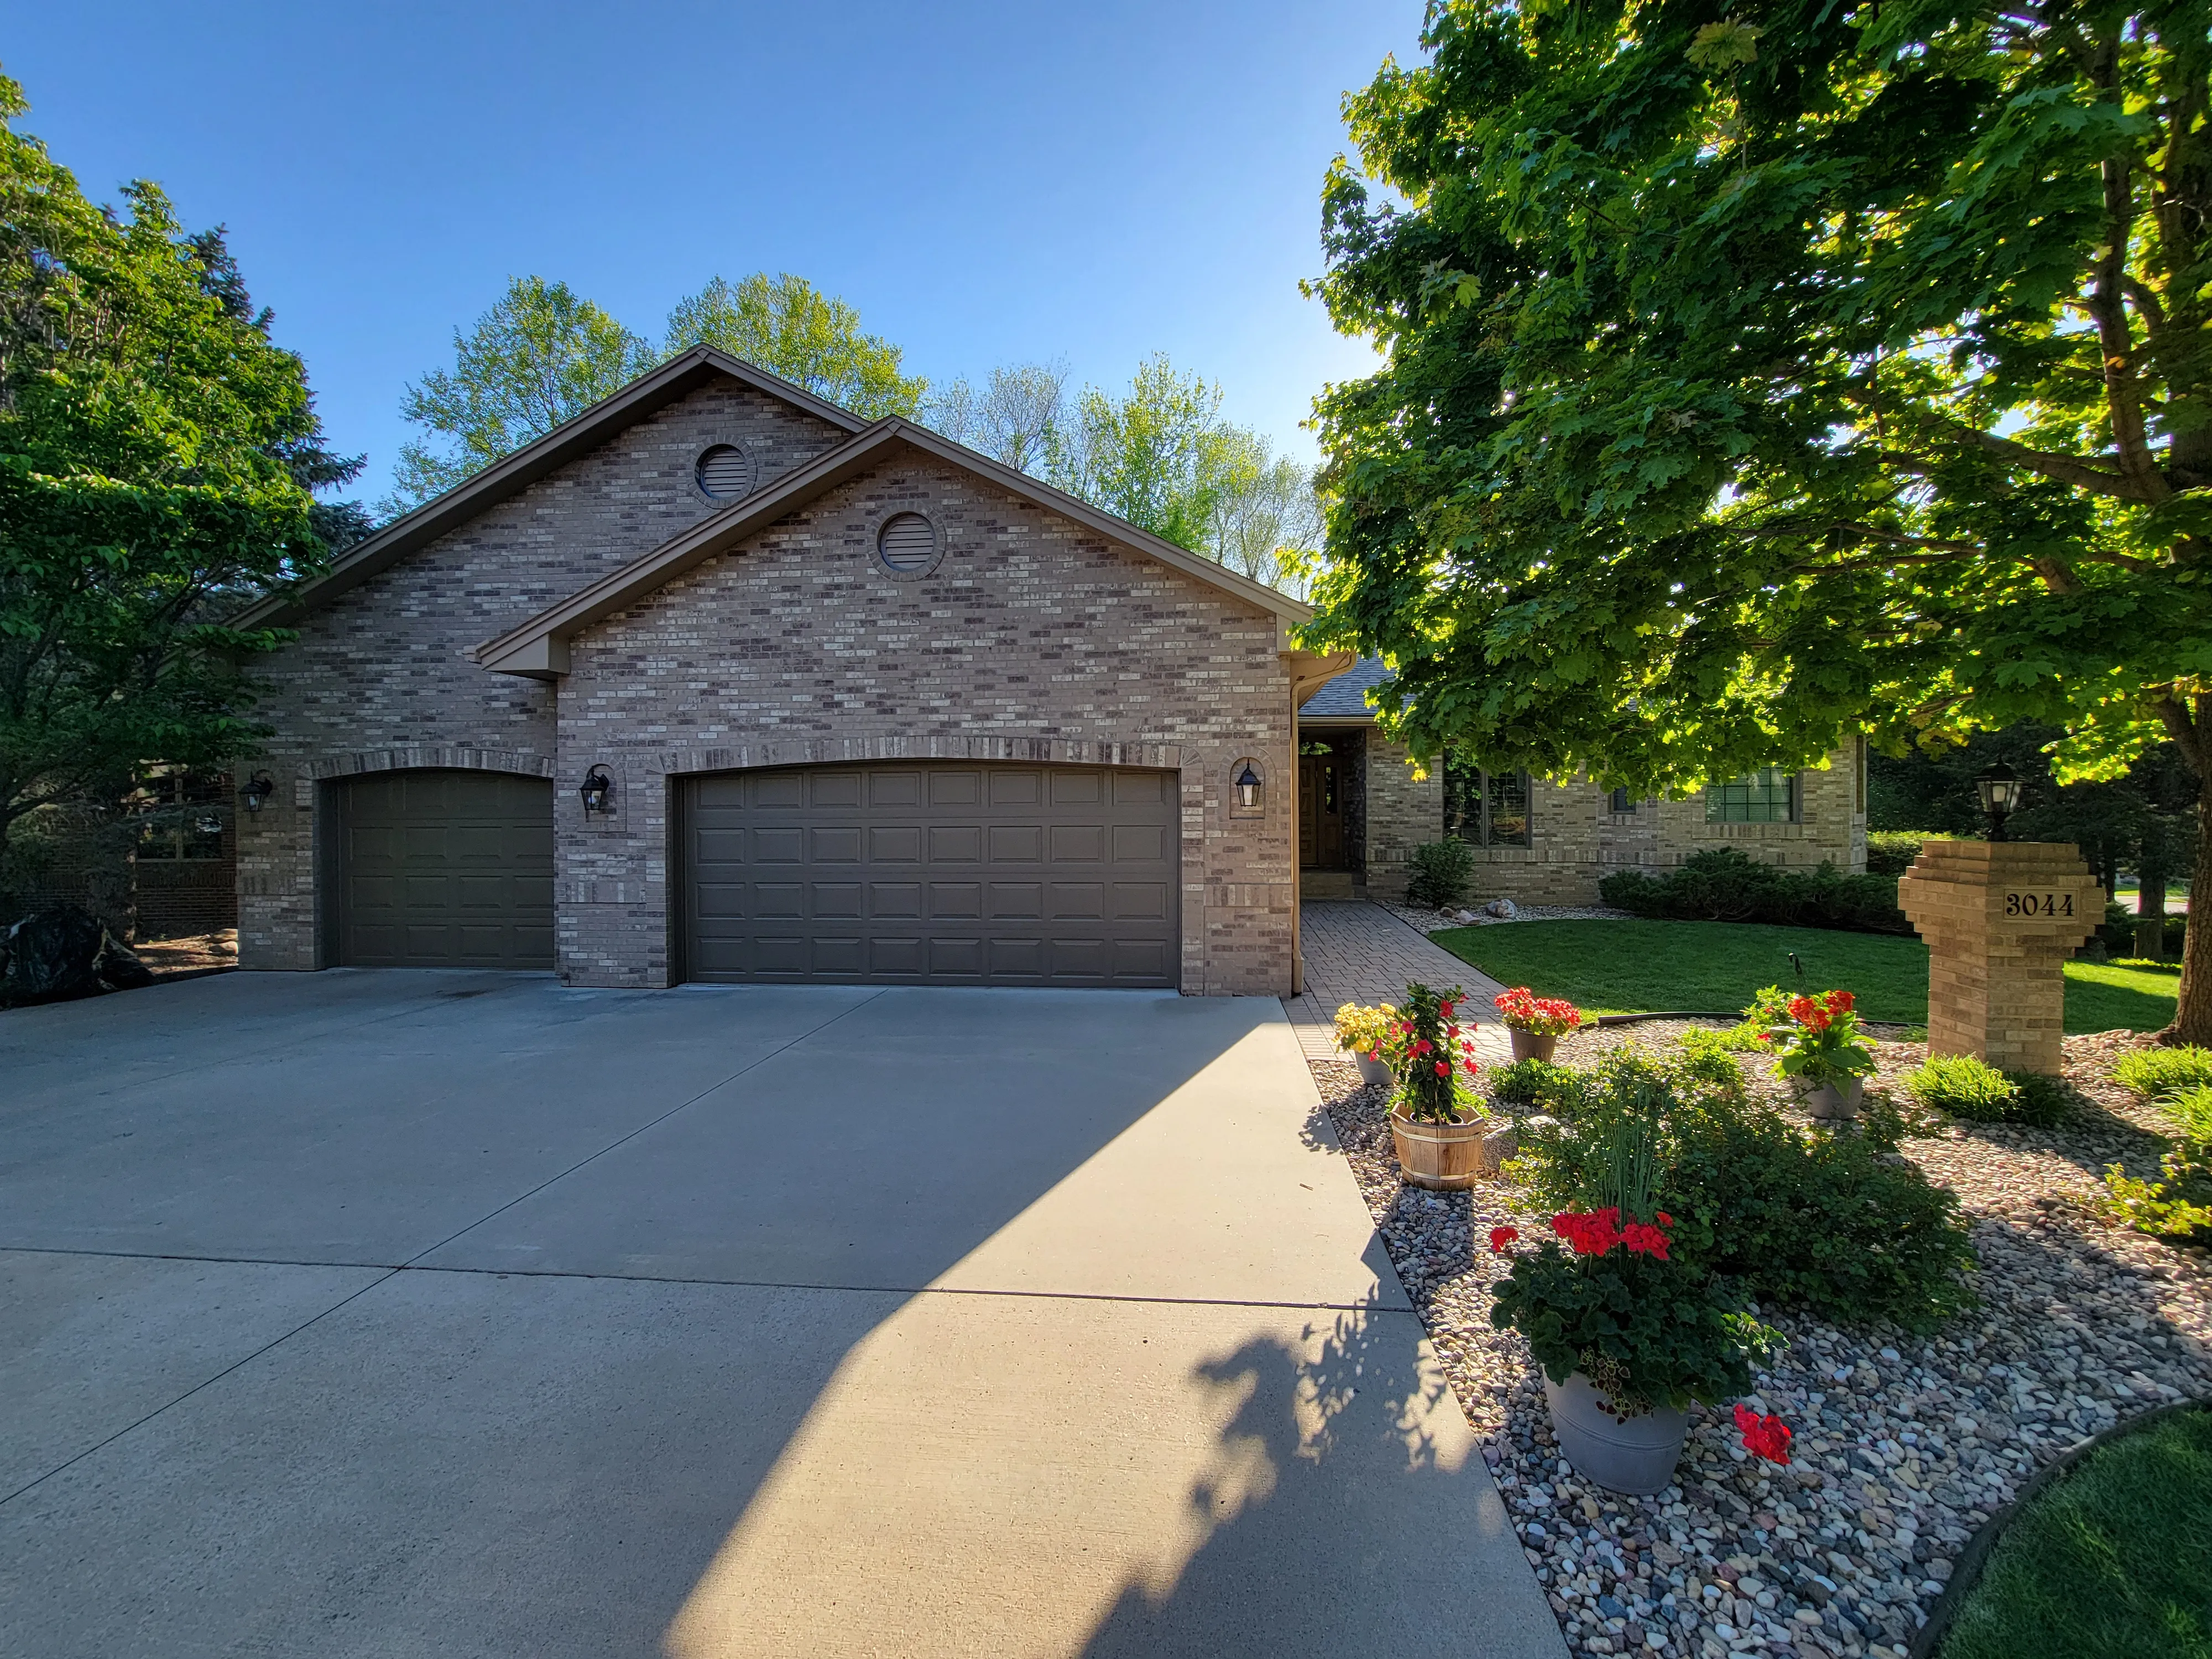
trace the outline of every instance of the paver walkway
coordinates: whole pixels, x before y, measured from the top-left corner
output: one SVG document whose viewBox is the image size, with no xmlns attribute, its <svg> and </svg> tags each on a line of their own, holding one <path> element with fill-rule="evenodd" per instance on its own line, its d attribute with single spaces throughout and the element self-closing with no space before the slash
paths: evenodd
<svg viewBox="0 0 2212 1659">
<path fill-rule="evenodd" d="M 1510 1040 L 1493 1012 L 1492 999 L 1506 988 L 1435 944 L 1382 907 L 1364 902 L 1308 902 L 1301 907 L 1301 944 L 1304 967 L 1304 994 L 1284 1002 L 1308 1060 L 1339 1059 L 1332 1032 L 1335 1010 L 1345 1002 L 1372 1005 L 1398 1000 L 1409 980 L 1437 987 L 1462 986 L 1470 994 L 1477 1059 L 1486 1066 L 1510 1060 Z"/>
</svg>

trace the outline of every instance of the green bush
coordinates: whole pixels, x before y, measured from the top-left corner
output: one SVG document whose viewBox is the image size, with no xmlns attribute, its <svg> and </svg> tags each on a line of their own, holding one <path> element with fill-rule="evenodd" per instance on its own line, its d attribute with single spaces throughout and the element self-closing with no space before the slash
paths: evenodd
<svg viewBox="0 0 2212 1659">
<path fill-rule="evenodd" d="M 1661 1204 L 1674 1217 L 1674 1255 L 1730 1279 L 1762 1304 L 1795 1304 L 1831 1320 L 1855 1324 L 1885 1319 L 1911 1330 L 1929 1330 L 1972 1300 L 1960 1275 L 1975 1259 L 1954 1196 L 1911 1165 L 1886 1161 L 1881 1149 L 1857 1134 L 1801 1131 L 1771 1107 L 1747 1102 L 1688 1077 L 1684 1067 L 1632 1048 L 1607 1057 L 1591 1078 L 1583 1109 L 1571 1127 L 1530 1144 L 1513 1167 L 1542 1211 L 1581 1207 L 1592 1203 L 1615 1114 L 1654 1115 L 1662 1127 Z"/>
<path fill-rule="evenodd" d="M 1580 1103 L 1583 1088 L 1581 1075 L 1569 1067 L 1531 1058 L 1511 1064 L 1492 1073 L 1491 1097 L 1495 1104 L 1516 1113 L 1540 1113 L 1571 1117 Z"/>
<path fill-rule="evenodd" d="M 1826 861 L 1810 872 L 1763 863 L 1731 847 L 1700 851 L 1668 875 L 1656 878 L 1637 871 L 1621 871 L 1600 881 L 1600 896 L 1607 904 L 1649 919 L 1755 922 L 1880 933 L 1910 933 L 1911 926 L 1898 906 L 1896 879 L 1887 876 L 1845 874 Z"/>
<path fill-rule="evenodd" d="M 2118 1219 L 2154 1236 L 2197 1239 L 2212 1234 L 2212 1085 L 2199 1083 L 2173 1089 L 2159 1097 L 2160 1110 L 2174 1126 L 2178 1141 L 2160 1159 L 2161 1181 L 2155 1182 L 2128 1177 L 2118 1163 L 2106 1167 L 2107 1208 Z M 2172 1054 L 2203 1051 L 2166 1050 L 2143 1052 Z"/>
<path fill-rule="evenodd" d="M 1434 908 L 1463 904 L 1474 865 L 1474 848 L 1456 838 L 1417 845 L 1409 855 L 1409 875 L 1406 901 L 1409 907 Z"/>
<path fill-rule="evenodd" d="M 1869 875 L 1895 878 L 1904 875 L 1922 852 L 1927 835 L 1919 831 L 1870 831 L 1867 836 L 1866 869 Z"/>
<path fill-rule="evenodd" d="M 1917 1105 L 1960 1119 L 2051 1127 L 2063 1121 L 2069 1111 L 2069 1093 L 2057 1079 L 2034 1073 L 2004 1073 L 1972 1055 L 1934 1055 L 1905 1079 L 1906 1089 Z"/>
<path fill-rule="evenodd" d="M 2154 1098 L 2212 1083 L 2212 1050 L 2192 1046 L 2151 1047 L 2135 1049 L 2122 1056 L 2114 1067 L 2114 1079 L 2141 1098 Z"/>
</svg>

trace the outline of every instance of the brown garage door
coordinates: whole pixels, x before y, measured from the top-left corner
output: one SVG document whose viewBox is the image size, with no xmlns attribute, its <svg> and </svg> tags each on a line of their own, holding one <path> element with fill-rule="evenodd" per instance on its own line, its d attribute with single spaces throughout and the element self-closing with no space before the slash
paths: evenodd
<svg viewBox="0 0 2212 1659">
<path fill-rule="evenodd" d="M 945 763 L 767 769 L 691 780 L 684 817 L 686 972 L 695 980 L 1173 988 L 1178 983 L 1178 817 L 1176 774 L 1146 770 Z"/>
<path fill-rule="evenodd" d="M 550 969 L 554 965 L 553 927 L 552 786 L 548 780 L 480 771 L 438 769 L 378 773 L 349 780 L 337 787 L 335 941 L 337 962 L 356 966 Z"/>
</svg>

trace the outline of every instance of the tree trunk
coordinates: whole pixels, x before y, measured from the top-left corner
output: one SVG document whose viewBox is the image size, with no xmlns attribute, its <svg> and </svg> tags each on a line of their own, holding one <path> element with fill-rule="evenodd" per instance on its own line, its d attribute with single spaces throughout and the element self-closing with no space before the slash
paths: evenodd
<svg viewBox="0 0 2212 1659">
<path fill-rule="evenodd" d="M 2166 852 L 2160 833 L 2155 830 L 2145 833 L 2142 854 L 2138 860 L 2138 903 L 2135 934 L 2136 956 L 2151 960 L 2164 960 L 2166 890 L 2168 878 Z"/>
<path fill-rule="evenodd" d="M 2166 1044 L 2212 1047 L 2212 927 L 2197 925 L 2193 905 L 2200 895 L 2212 895 L 2212 774 L 2200 771 L 2193 869 L 2190 894 L 2191 924 L 2185 928 L 2176 1014 L 2172 1024 L 2159 1035 Z"/>
</svg>

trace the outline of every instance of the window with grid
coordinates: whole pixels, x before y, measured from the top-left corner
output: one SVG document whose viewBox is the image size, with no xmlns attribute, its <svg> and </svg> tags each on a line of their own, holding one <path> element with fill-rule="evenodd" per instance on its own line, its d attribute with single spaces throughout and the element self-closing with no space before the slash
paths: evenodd
<svg viewBox="0 0 2212 1659">
<path fill-rule="evenodd" d="M 1447 761 L 1443 774 L 1446 835 L 1476 846 L 1530 846 L 1529 780 L 1524 772 L 1497 773 Z"/>
<path fill-rule="evenodd" d="M 163 861 L 218 860 L 222 855 L 222 821 L 219 805 L 225 793 L 223 779 L 176 772 L 145 778 L 131 803 L 141 819 L 136 855 L 142 860 Z"/>
<path fill-rule="evenodd" d="M 1618 787 L 1611 792 L 1608 810 L 1611 813 L 1618 815 L 1632 814 L 1637 810 L 1637 800 L 1626 787 Z"/>
<path fill-rule="evenodd" d="M 1705 815 L 1707 823 L 1787 823 L 1798 821 L 1798 775 L 1778 768 L 1767 768 L 1734 780 L 1709 787 L 1705 792 Z"/>
</svg>

